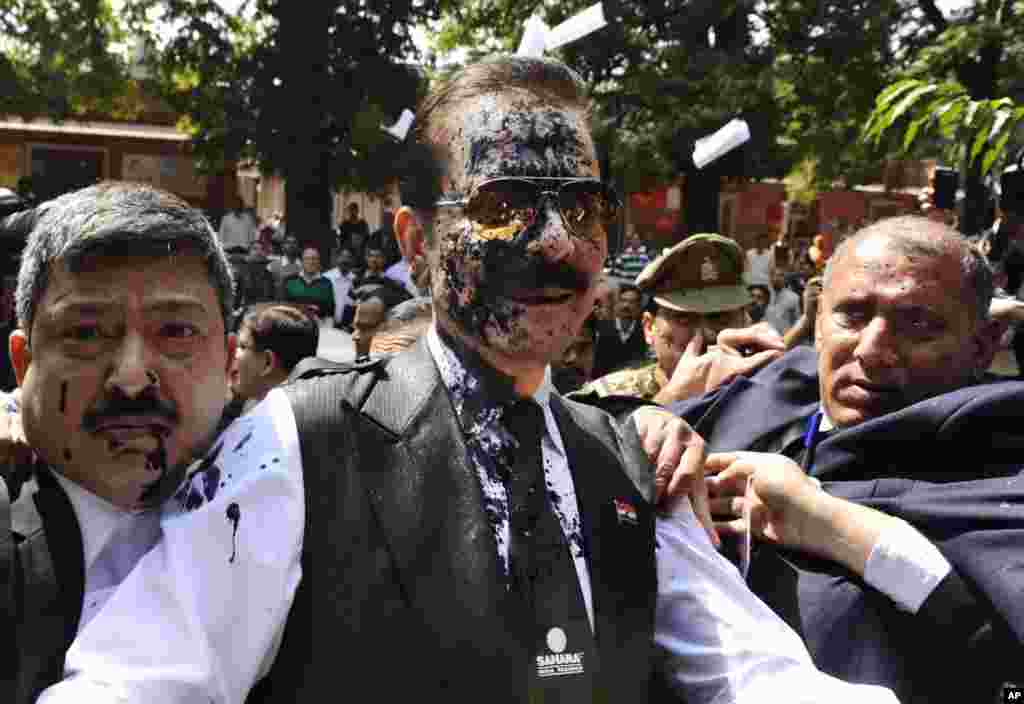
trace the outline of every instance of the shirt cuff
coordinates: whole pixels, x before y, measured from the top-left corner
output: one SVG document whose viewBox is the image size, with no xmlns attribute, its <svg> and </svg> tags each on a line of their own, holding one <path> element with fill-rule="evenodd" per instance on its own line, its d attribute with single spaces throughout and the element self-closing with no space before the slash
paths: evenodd
<svg viewBox="0 0 1024 704">
<path fill-rule="evenodd" d="M 931 542 L 908 523 L 900 519 L 895 519 L 895 523 L 880 535 L 866 562 L 864 578 L 868 584 L 893 599 L 900 608 L 911 613 L 916 613 L 921 605 L 937 586 L 951 571 L 951 565 Z"/>
</svg>

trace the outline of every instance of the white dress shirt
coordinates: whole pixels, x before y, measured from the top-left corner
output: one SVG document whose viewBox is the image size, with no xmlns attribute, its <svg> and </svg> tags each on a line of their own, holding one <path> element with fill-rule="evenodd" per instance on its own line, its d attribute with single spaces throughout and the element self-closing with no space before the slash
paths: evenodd
<svg viewBox="0 0 1024 704">
<path fill-rule="evenodd" d="M 80 528 L 83 546 L 83 563 L 85 572 L 83 601 L 78 630 L 79 633 L 103 607 L 115 589 L 131 571 L 139 559 L 155 545 L 160 535 L 160 515 L 158 510 L 130 511 L 119 508 L 54 471 L 54 476 L 68 497 Z"/>
<path fill-rule="evenodd" d="M 354 276 L 351 272 L 347 274 L 343 274 L 338 267 L 334 267 L 326 272 L 324 275 L 332 284 L 334 292 L 335 307 L 334 314 L 334 321 L 339 324 L 341 323 L 344 311 L 346 305 L 351 303 L 349 295 L 354 280 Z"/>
<path fill-rule="evenodd" d="M 212 499 L 204 500 L 205 477 L 196 474 L 177 496 L 193 510 L 165 509 L 163 539 L 124 581 L 106 607 L 76 639 L 66 658 L 66 679 L 43 692 L 39 704 L 113 703 L 166 704 L 198 701 L 242 704 L 250 687 L 271 665 L 301 573 L 300 559 L 305 508 L 297 430 L 292 410 L 282 391 L 273 389 L 259 406 L 226 429 L 216 461 L 223 484 Z M 800 638 L 747 589 L 735 567 L 716 552 L 686 500 L 673 515 L 656 520 L 658 583 L 655 643 L 668 657 L 670 679 L 693 704 L 788 702 L 897 702 L 889 689 L 840 682 L 816 670 Z M 549 432 L 542 443 L 545 472 L 563 488 L 562 499 L 576 510 L 572 481 L 561 440 L 548 405 L 551 389 L 538 394 Z M 589 575 L 585 559 L 575 560 L 589 614 L 592 610 Z M 242 517 L 233 533 L 230 506 Z M 242 443 L 249 452 L 231 450 Z M 343 675 L 344 661 L 339 659 L 339 675 Z"/>
</svg>

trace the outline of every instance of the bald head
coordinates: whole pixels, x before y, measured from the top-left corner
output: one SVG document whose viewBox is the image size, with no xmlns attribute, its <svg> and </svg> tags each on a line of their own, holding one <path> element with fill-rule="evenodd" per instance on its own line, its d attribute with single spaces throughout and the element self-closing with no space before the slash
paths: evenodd
<svg viewBox="0 0 1024 704">
<path fill-rule="evenodd" d="M 861 230 L 841 243 L 827 263 L 823 277 L 823 291 L 828 291 L 836 268 L 852 252 L 871 243 L 899 254 L 911 261 L 921 262 L 948 258 L 957 262 L 961 275 L 960 299 L 969 306 L 975 321 L 980 322 L 986 320 L 994 289 L 990 270 L 983 257 L 958 231 L 942 223 L 918 216 L 908 215 L 881 220 Z"/>
</svg>

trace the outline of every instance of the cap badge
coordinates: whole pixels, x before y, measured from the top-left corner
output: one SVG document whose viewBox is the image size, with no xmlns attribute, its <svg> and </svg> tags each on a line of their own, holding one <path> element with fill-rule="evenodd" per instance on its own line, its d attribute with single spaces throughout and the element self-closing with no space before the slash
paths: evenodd
<svg viewBox="0 0 1024 704">
<path fill-rule="evenodd" d="M 701 280 L 704 282 L 714 282 L 718 280 L 719 276 L 719 271 L 710 257 L 706 257 L 701 266 Z"/>
</svg>

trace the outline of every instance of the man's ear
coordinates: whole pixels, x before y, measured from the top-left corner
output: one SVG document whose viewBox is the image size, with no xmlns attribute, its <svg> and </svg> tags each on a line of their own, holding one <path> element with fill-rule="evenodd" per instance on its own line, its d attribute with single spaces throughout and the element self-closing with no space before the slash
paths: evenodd
<svg viewBox="0 0 1024 704">
<path fill-rule="evenodd" d="M 264 361 L 264 365 L 260 372 L 260 376 L 266 376 L 271 374 L 280 368 L 279 359 L 275 352 L 269 349 L 264 349 L 262 353 Z"/>
<path fill-rule="evenodd" d="M 649 312 L 644 311 L 641 319 L 646 343 L 649 347 L 655 345 L 656 323 L 656 318 Z"/>
<path fill-rule="evenodd" d="M 9 353 L 18 386 L 22 385 L 31 361 L 31 352 L 28 337 L 24 331 L 20 329 L 14 329 L 9 336 Z"/>
<path fill-rule="evenodd" d="M 396 213 L 394 217 L 394 230 L 403 259 L 411 263 L 416 257 L 425 255 L 425 248 L 424 230 L 421 222 L 413 209 L 407 206 L 403 206 Z"/>
</svg>

